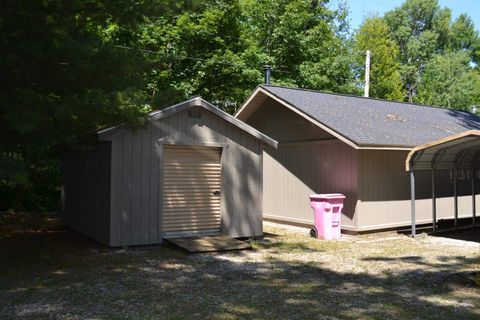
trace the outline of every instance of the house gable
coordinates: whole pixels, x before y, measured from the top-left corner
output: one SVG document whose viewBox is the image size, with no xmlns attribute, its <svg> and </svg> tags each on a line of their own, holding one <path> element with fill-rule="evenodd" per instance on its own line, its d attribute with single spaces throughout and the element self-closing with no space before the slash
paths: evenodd
<svg viewBox="0 0 480 320">
<path fill-rule="evenodd" d="M 288 143 L 304 142 L 318 140 L 333 139 L 337 139 L 336 137 L 290 109 L 286 107 L 279 102 L 269 97 L 263 101 L 261 108 L 257 108 L 245 121 L 251 126 L 256 128 L 276 140 L 281 144 Z"/>
</svg>

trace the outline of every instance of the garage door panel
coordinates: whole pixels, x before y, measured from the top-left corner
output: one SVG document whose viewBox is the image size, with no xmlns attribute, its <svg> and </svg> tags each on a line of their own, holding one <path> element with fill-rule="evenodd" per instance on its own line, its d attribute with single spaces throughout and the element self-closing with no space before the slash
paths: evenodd
<svg viewBox="0 0 480 320">
<path fill-rule="evenodd" d="M 208 197 L 208 198 L 213 200 L 219 198 L 215 196 L 213 196 L 213 192 L 218 191 L 218 189 L 213 188 L 211 189 L 199 190 L 193 191 L 191 190 L 183 191 L 176 189 L 170 189 L 165 192 L 163 196 L 165 200 L 172 199 L 181 199 L 186 200 L 188 196 L 188 199 L 199 198 L 206 200 L 208 200 L 204 198 Z"/>
<path fill-rule="evenodd" d="M 173 180 L 175 181 L 164 181 L 164 188 L 167 190 L 172 189 L 170 190 L 185 189 L 195 189 L 195 188 L 203 190 L 216 189 L 220 187 L 221 183 L 220 181 L 207 181 L 209 180 L 201 181 L 196 181 L 191 183 L 184 181 L 177 181 Z"/>
<path fill-rule="evenodd" d="M 220 203 L 220 199 L 212 199 L 208 201 L 205 200 L 200 198 L 191 198 L 187 200 L 185 199 L 179 198 L 175 199 L 171 198 L 164 198 L 164 202 L 169 205 L 173 205 L 177 207 L 182 207 L 189 208 L 193 205 L 201 204 L 210 203 L 214 205 L 218 205 Z"/>
<path fill-rule="evenodd" d="M 180 204 L 185 203 L 187 204 L 200 202 L 203 203 L 207 201 L 210 202 L 220 202 L 220 198 L 212 198 L 208 200 L 204 200 L 204 194 L 193 195 L 189 194 L 188 195 L 188 199 L 186 199 L 186 196 L 182 196 L 175 193 L 170 194 L 172 195 L 164 195 L 164 203 L 169 204 Z"/>
<path fill-rule="evenodd" d="M 167 190 L 171 189 L 172 190 L 182 189 L 180 190 L 189 189 L 210 190 L 214 190 L 220 187 L 220 182 L 214 181 L 210 181 L 206 180 L 204 181 L 187 182 L 185 181 L 171 181 L 169 186 L 169 181 L 163 181 L 166 182 L 164 188 Z"/>
<path fill-rule="evenodd" d="M 215 181 L 220 182 L 220 177 L 217 176 L 217 173 L 210 175 L 205 175 L 200 178 L 192 176 L 185 176 L 183 173 L 181 177 L 175 176 L 168 176 L 164 177 L 165 182 L 166 181 L 179 181 L 198 182 L 203 182 L 206 180 L 210 181 L 215 182 Z"/>
<path fill-rule="evenodd" d="M 179 146 L 164 146 L 163 177 L 163 231 L 171 235 L 188 232 L 196 233 L 205 231 L 220 232 L 221 221 L 220 204 L 220 197 L 217 193 L 221 188 L 221 179 L 220 148 Z"/>
<path fill-rule="evenodd" d="M 185 197 L 192 195 L 193 193 L 201 195 L 205 198 L 210 198 L 214 199 L 216 196 L 213 194 L 220 190 L 220 185 L 219 185 L 215 187 L 204 187 L 199 185 L 195 185 L 191 186 L 184 184 L 185 185 L 181 185 L 174 187 L 169 187 L 165 189 L 166 193 L 171 193 L 172 195 L 176 194 Z"/>
</svg>

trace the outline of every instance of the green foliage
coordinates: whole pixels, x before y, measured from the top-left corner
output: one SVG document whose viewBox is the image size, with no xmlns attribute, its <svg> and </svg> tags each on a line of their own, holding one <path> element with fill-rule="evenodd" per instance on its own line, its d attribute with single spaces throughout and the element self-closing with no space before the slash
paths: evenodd
<svg viewBox="0 0 480 320">
<path fill-rule="evenodd" d="M 479 43 L 478 34 L 476 30 L 473 22 L 470 17 L 466 14 L 462 14 L 451 24 L 450 36 L 449 49 L 454 50 L 462 50 L 471 51 L 475 50 Z M 473 57 L 474 62 L 478 63 L 477 57 Z"/>
<path fill-rule="evenodd" d="M 370 83 L 370 96 L 378 98 L 393 100 L 402 100 L 404 96 L 403 89 L 403 85 L 400 72 L 400 64 L 398 60 L 399 52 L 398 46 L 390 37 L 390 31 L 388 26 L 383 18 L 373 17 L 365 20 L 355 36 L 358 61 L 360 66 L 359 70 L 362 77 L 364 74 L 364 58 L 366 50 L 371 50 Z"/>
<path fill-rule="evenodd" d="M 434 54 L 443 50 L 446 43 L 446 41 L 439 36 L 445 34 L 445 28 L 448 27 L 450 19 L 450 11 L 447 9 L 441 9 L 438 5 L 437 0 L 407 0 L 402 6 L 386 13 L 385 18 L 390 28 L 392 36 L 399 48 L 400 52 L 401 71 L 406 90 L 406 95 L 411 102 L 416 91 L 420 75 L 426 63 Z"/>
<path fill-rule="evenodd" d="M 138 122 L 144 112 L 145 100 L 142 92 L 143 80 L 142 62 L 135 54 L 116 48 L 111 39 L 122 37 L 127 39 L 130 35 L 121 31 L 118 25 L 132 23 L 142 15 L 137 13 L 138 5 L 121 1 L 126 6 L 119 11 L 116 1 L 54 1 L 34 2 L 22 0 L 4 1 L 0 21 L 0 47 L 0 85 L 2 89 L 0 96 L 0 154 L 7 156 L 7 160 L 14 173 L 3 169 L 0 173 L 0 191 L 2 195 L 0 209 L 13 206 L 26 209 L 43 208 L 49 211 L 57 207 L 59 192 L 59 160 L 62 150 L 77 147 L 93 138 L 92 134 L 98 127 L 124 122 Z"/>
<path fill-rule="evenodd" d="M 307 87 L 335 91 L 353 91 L 350 48 L 345 38 L 344 11 L 340 10 L 334 11 L 328 9 L 324 1 L 275 1 L 271 0 L 225 1 L 206 1 L 194 10 L 186 10 L 167 17 L 163 15 L 151 18 L 141 26 L 141 33 L 138 44 L 152 67 L 147 77 L 149 93 L 154 97 L 154 106 L 158 108 L 198 94 L 213 102 L 225 110 L 232 112 L 238 108 L 254 87 L 263 81 L 263 65 L 267 63 L 273 66 L 272 76 L 275 84 Z"/>
<path fill-rule="evenodd" d="M 275 83 L 285 85 L 340 92 L 354 92 L 358 89 L 354 85 L 354 76 L 352 70 L 353 61 L 350 44 L 346 37 L 347 26 L 346 19 L 346 7 L 340 6 L 338 10 L 331 10 L 326 6 L 327 1 L 299 1 L 252 0 L 243 2 L 245 17 L 246 33 L 250 42 L 254 44 L 253 52 L 255 52 L 259 63 L 270 63 L 273 67 L 272 75 Z"/>
<path fill-rule="evenodd" d="M 437 55 L 432 58 L 426 66 L 419 88 L 418 101 L 426 104 L 453 107 L 457 109 L 469 110 L 471 106 L 480 103 L 480 74 L 470 66 L 470 57 L 467 52 L 453 52 L 441 55 Z"/>
<path fill-rule="evenodd" d="M 440 55 L 445 55 L 446 59 L 453 57 L 450 52 L 465 52 L 470 63 L 474 65 L 479 61 L 480 45 L 480 39 L 473 23 L 469 16 L 462 13 L 456 20 L 452 21 L 450 9 L 440 7 L 437 0 L 406 0 L 401 6 L 386 13 L 383 18 L 388 27 L 388 31 L 378 22 L 367 19 L 357 35 L 357 46 L 363 50 L 368 49 L 375 51 L 386 52 L 390 49 L 393 55 L 398 47 L 398 51 L 395 61 L 400 64 L 398 68 L 404 88 L 404 99 L 410 101 L 424 102 L 433 100 L 425 97 L 435 93 L 421 92 L 432 86 L 426 85 L 430 80 L 424 79 L 427 66 Z M 395 65 L 394 61 L 385 61 L 379 62 L 372 58 L 372 81 L 378 80 L 379 75 L 375 75 L 375 68 L 392 70 L 389 66 Z M 434 99 L 435 103 L 456 108 L 466 108 L 463 101 L 458 105 L 449 103 L 456 100 Z M 395 91 L 398 85 L 395 72 L 393 78 L 387 79 L 384 71 L 382 84 L 390 83 L 393 88 L 387 89 Z M 385 93 L 379 94 L 374 91 L 375 96 L 401 100 L 402 97 L 396 93 L 389 97 Z M 459 89 L 455 86 L 449 86 L 444 89 L 453 90 Z M 450 91 L 447 95 L 452 96 L 457 94 Z M 377 37 L 364 35 L 375 33 Z M 373 89 L 378 84 L 372 83 Z M 383 43 L 379 37 L 384 36 Z M 376 23 L 376 28 L 371 26 Z M 394 43 L 388 43 L 391 39 Z M 419 87 L 422 82 L 422 88 Z"/>
<path fill-rule="evenodd" d="M 241 13 L 238 3 L 227 1 L 207 1 L 198 11 L 185 11 L 167 19 L 161 16 L 152 18 L 141 26 L 142 32 L 139 42 L 141 48 L 148 51 L 145 57 L 153 67 L 147 76 L 149 93 L 154 97 L 155 107 L 161 107 L 198 95 L 215 103 L 227 110 L 233 111 L 233 109 L 261 79 L 261 71 L 256 61 L 252 61 L 251 52 L 248 42 L 242 38 Z"/>
</svg>

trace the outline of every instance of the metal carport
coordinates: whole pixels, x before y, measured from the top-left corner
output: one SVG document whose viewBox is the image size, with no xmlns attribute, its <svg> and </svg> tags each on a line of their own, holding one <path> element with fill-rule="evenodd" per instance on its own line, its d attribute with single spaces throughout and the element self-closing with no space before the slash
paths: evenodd
<svg viewBox="0 0 480 320">
<path fill-rule="evenodd" d="M 458 204 L 457 183 L 458 171 L 468 172 L 471 176 L 472 212 L 472 225 L 476 225 L 476 204 L 475 175 L 476 171 L 480 169 L 480 130 L 471 130 L 457 134 L 429 143 L 418 146 L 411 150 L 406 159 L 406 170 L 410 175 L 411 197 L 411 231 L 412 237 L 416 237 L 415 196 L 415 171 L 431 171 L 432 207 L 432 216 L 433 232 L 437 231 L 436 225 L 437 221 L 436 214 L 437 209 L 436 206 L 435 173 L 439 170 L 450 170 L 453 174 L 454 220 L 454 229 L 458 229 Z"/>
</svg>

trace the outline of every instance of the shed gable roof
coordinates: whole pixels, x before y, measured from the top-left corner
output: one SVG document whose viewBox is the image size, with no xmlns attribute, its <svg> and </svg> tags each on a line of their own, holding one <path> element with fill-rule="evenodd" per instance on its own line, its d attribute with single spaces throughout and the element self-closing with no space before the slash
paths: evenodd
<svg viewBox="0 0 480 320">
<path fill-rule="evenodd" d="M 148 117 L 149 122 L 161 119 L 182 111 L 192 107 L 201 107 L 211 112 L 226 121 L 251 135 L 266 144 L 276 149 L 279 143 L 249 125 L 218 108 L 201 98 L 197 97 L 180 103 L 164 109 L 151 112 Z M 126 129 L 125 125 L 116 126 L 104 129 L 98 131 L 97 134 L 100 138 L 113 134 L 121 129 Z"/>
<path fill-rule="evenodd" d="M 249 108 L 255 108 L 251 102 L 256 95 L 264 94 L 273 98 L 287 106 L 295 108 L 298 112 L 302 113 L 305 117 L 346 142 L 357 148 L 367 148 L 386 147 L 402 149 L 409 149 L 415 146 L 446 137 L 467 130 L 480 129 L 480 118 L 469 112 L 409 103 L 395 102 L 391 101 L 347 95 L 327 93 L 317 91 L 268 85 L 261 85 L 257 89 L 237 113 L 236 117 L 245 121 L 252 112 Z"/>
</svg>

